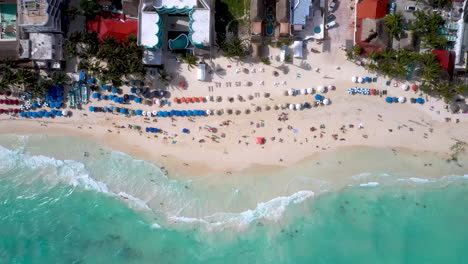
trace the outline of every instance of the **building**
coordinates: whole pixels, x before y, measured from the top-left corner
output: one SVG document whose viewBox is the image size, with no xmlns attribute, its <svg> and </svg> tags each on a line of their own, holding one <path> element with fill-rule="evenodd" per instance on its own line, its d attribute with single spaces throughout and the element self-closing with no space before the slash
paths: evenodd
<svg viewBox="0 0 468 264">
<path fill-rule="evenodd" d="M 60 9 L 62 4 L 65 0 L 18 0 L 18 25 L 27 33 L 32 32 L 36 32 L 61 33 L 61 13 Z"/>
<path fill-rule="evenodd" d="M 356 15 L 354 41 L 356 45 L 360 45 L 367 55 L 373 51 L 379 51 L 384 50 L 387 46 L 389 41 L 389 37 L 384 27 L 383 19 L 387 12 L 387 8 L 388 0 L 357 0 L 356 7 Z"/>
<path fill-rule="evenodd" d="M 251 28 L 251 34 L 254 36 L 261 36 L 263 33 L 263 22 L 265 13 L 264 6 L 264 2 L 261 0 L 251 0 L 250 14 Z"/>
<path fill-rule="evenodd" d="M 137 36 L 138 28 L 138 19 L 129 18 L 128 19 L 126 15 L 122 14 L 106 13 L 105 15 L 97 16 L 92 20 L 87 20 L 86 25 L 88 31 L 96 31 L 100 40 L 107 36 L 111 36 L 117 39 L 122 41 L 126 40 L 129 35 Z"/>
<path fill-rule="evenodd" d="M 276 7 L 276 19 L 279 24 L 279 37 L 289 37 L 290 35 L 291 30 L 290 17 L 290 5 L 289 0 L 277 0 Z"/>
<path fill-rule="evenodd" d="M 455 61 L 455 54 L 453 51 L 437 50 L 433 50 L 432 52 L 437 58 L 442 69 L 446 71 L 451 79 L 453 75 L 454 71 Z"/>
<path fill-rule="evenodd" d="M 16 13 L 17 5 L 16 0 L 0 0 L 0 14 L 1 18 L 0 31 L 0 58 L 4 58 L 17 59 L 18 55 L 18 41 L 17 34 Z"/>
<path fill-rule="evenodd" d="M 294 31 L 299 31 L 303 30 L 306 24 L 307 18 L 309 17 L 312 6 L 312 0 L 291 0 L 290 3 L 290 22 L 292 26 Z"/>
<path fill-rule="evenodd" d="M 214 22 L 213 15 L 213 4 L 214 0 L 181 0 L 177 1 L 169 0 L 142 0 L 139 10 L 138 37 L 138 44 L 146 48 L 144 56 L 150 56 L 143 59 L 144 63 L 156 65 L 162 64 L 162 62 L 154 59 L 163 57 L 159 55 L 164 51 L 193 50 L 194 53 L 200 53 L 200 50 L 211 50 L 213 35 Z"/>
</svg>

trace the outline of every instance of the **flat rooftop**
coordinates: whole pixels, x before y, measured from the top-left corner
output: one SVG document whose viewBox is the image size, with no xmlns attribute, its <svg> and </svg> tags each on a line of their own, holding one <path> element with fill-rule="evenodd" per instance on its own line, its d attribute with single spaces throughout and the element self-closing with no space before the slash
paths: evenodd
<svg viewBox="0 0 468 264">
<path fill-rule="evenodd" d="M 157 8 L 162 7 L 173 8 L 173 7 L 182 9 L 183 8 L 192 8 L 197 6 L 198 0 L 154 0 L 154 6 Z"/>
<path fill-rule="evenodd" d="M 291 24 L 294 25 L 303 25 L 303 27 L 306 23 L 306 18 L 309 16 L 311 7 L 312 7 L 312 0 L 292 0 L 291 3 L 291 10 L 292 8 L 291 15 Z"/>
<path fill-rule="evenodd" d="M 11 40 L 17 39 L 16 38 L 16 25 L 17 27 L 16 18 L 17 20 L 16 13 L 16 4 L 12 3 L 8 3 L 4 4 L 0 4 L 0 16 L 1 20 L 0 29 L 1 34 L 0 35 L 0 39 Z"/>
<path fill-rule="evenodd" d="M 144 46 L 148 48 L 152 48 L 159 44 L 160 44 L 159 33 L 161 29 L 159 27 L 160 16 L 156 13 L 152 13 L 142 12 L 140 18 L 140 26 L 139 35 L 140 45 Z"/>
<path fill-rule="evenodd" d="M 49 5 L 47 0 L 19 0 L 21 7 L 19 11 L 18 9 L 18 13 L 19 21 L 20 25 L 37 25 L 39 26 L 44 25 L 48 22 L 49 16 L 47 10 Z"/>
</svg>

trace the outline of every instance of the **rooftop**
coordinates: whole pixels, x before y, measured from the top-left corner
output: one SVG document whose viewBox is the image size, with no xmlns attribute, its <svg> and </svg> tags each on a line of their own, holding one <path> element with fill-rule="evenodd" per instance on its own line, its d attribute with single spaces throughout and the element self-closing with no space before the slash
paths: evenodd
<svg viewBox="0 0 468 264">
<path fill-rule="evenodd" d="M 198 0 L 176 0 L 178 1 L 170 0 L 154 0 L 154 6 L 157 8 L 161 7 L 176 8 L 182 9 L 183 8 L 192 8 L 197 6 Z"/>
<path fill-rule="evenodd" d="M 13 40 L 16 39 L 16 4 L 14 3 L 8 3 L 6 4 L 0 4 L 0 15 L 1 19 L 0 30 L 1 36 L 0 34 L 0 39 L 9 39 Z"/>
<path fill-rule="evenodd" d="M 291 24 L 294 25 L 305 25 L 306 23 L 306 19 L 309 15 L 312 4 L 312 0 L 291 0 L 291 11 L 292 9 L 291 16 Z"/>
<path fill-rule="evenodd" d="M 49 15 L 47 11 L 49 5 L 47 0 L 18 0 L 21 7 L 18 11 L 19 20 L 21 25 L 35 25 L 39 26 L 44 25 L 48 22 Z"/>
<path fill-rule="evenodd" d="M 357 6 L 357 18 L 368 18 L 377 19 L 382 18 L 386 15 L 387 9 L 388 0 L 359 0 Z"/>
<path fill-rule="evenodd" d="M 41 33 L 30 33 L 31 49 L 31 54 L 30 58 L 33 60 L 63 60 L 62 51 L 62 38 L 63 38 L 61 34 Z"/>
<path fill-rule="evenodd" d="M 138 29 L 138 20 L 124 17 L 126 15 L 118 14 L 114 14 L 109 17 L 96 16 L 93 20 L 88 20 L 86 25 L 88 31 L 94 31 L 98 33 L 98 38 L 101 39 L 107 36 L 112 36 L 120 40 L 126 40 L 128 35 L 132 34 L 136 36 Z"/>
</svg>

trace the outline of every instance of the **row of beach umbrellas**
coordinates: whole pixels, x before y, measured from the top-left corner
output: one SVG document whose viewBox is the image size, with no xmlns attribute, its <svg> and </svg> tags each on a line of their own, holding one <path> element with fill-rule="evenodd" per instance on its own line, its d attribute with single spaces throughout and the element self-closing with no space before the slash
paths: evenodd
<svg viewBox="0 0 468 264">
<path fill-rule="evenodd" d="M 0 104 L 13 105 L 19 105 L 20 103 L 20 101 L 16 99 L 0 99 Z"/>
<path fill-rule="evenodd" d="M 363 83 L 367 82 L 368 83 L 372 82 L 372 78 L 370 77 L 360 77 L 354 76 L 351 78 L 352 82 L 359 83 Z"/>
<path fill-rule="evenodd" d="M 355 87 L 356 88 L 350 88 L 347 90 L 348 94 L 354 95 L 354 94 L 371 95 L 375 95 L 376 93 L 376 89 L 371 89 Z"/>
<path fill-rule="evenodd" d="M 176 103 L 189 103 L 202 102 L 211 101 L 209 100 L 213 98 L 209 96 L 205 97 L 187 97 L 177 98 L 177 97 L 173 99 L 173 102 Z"/>
<path fill-rule="evenodd" d="M 12 113 L 16 114 L 20 112 L 20 110 L 18 109 L 14 109 L 11 108 L 7 109 L 0 109 L 0 114 L 4 114 L 5 112 L 5 114 Z"/>
<path fill-rule="evenodd" d="M 146 127 L 146 132 L 157 133 L 161 131 L 162 130 L 157 128 L 151 127 Z"/>
<path fill-rule="evenodd" d="M 418 87 L 418 86 L 413 84 L 412 86 L 411 84 L 411 87 L 407 84 L 404 84 L 401 86 L 402 90 L 407 91 L 411 88 L 412 89 L 410 90 L 417 91 Z"/>
<path fill-rule="evenodd" d="M 400 96 L 402 97 L 386 97 L 385 100 L 388 103 L 405 103 L 406 101 L 406 97 Z M 423 98 L 419 97 L 420 98 L 411 98 L 410 101 L 412 103 L 424 104 L 424 102 L 425 102 Z"/>
<path fill-rule="evenodd" d="M 21 111 L 20 114 L 21 117 L 30 118 L 41 118 L 43 117 L 48 118 L 52 118 L 56 116 L 60 116 L 58 117 L 64 116 L 68 116 L 69 112 L 68 110 L 58 111 L 60 110 L 51 110 L 50 112 L 41 110 L 41 111 L 34 112 L 30 111 Z"/>
</svg>

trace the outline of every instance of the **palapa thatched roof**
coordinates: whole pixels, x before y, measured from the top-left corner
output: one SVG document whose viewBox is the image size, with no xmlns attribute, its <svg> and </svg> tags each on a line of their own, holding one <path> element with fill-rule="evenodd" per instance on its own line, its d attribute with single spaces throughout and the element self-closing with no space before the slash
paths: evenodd
<svg viewBox="0 0 468 264">
<path fill-rule="evenodd" d="M 389 36 L 384 27 L 384 23 L 383 19 L 369 19 L 365 18 L 367 19 L 362 19 L 362 28 L 361 39 L 363 42 L 367 42 L 374 45 L 381 46 L 385 46 L 388 44 L 389 40 Z"/>
<path fill-rule="evenodd" d="M 251 22 L 262 22 L 264 15 L 265 11 L 264 10 L 264 4 L 263 0 L 251 0 L 250 17 Z"/>
<path fill-rule="evenodd" d="M 289 12 L 290 7 L 289 2 L 288 0 L 277 0 L 276 7 L 276 20 L 280 23 L 289 23 L 290 19 Z"/>
</svg>

